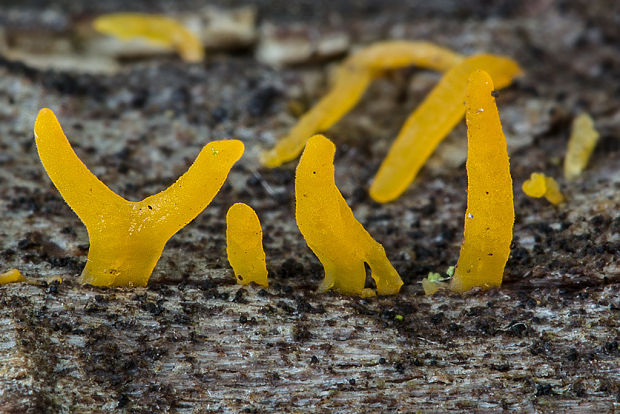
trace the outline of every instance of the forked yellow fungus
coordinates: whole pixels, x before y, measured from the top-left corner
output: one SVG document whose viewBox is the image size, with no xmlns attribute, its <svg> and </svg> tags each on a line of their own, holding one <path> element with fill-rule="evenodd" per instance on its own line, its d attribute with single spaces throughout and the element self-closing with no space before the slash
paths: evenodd
<svg viewBox="0 0 620 414">
<path fill-rule="evenodd" d="M 567 152 L 564 161 L 564 177 L 568 180 L 573 180 L 580 175 L 587 165 L 593 151 L 599 138 L 599 134 L 594 127 L 594 123 L 591 117 L 587 113 L 582 113 L 573 120 L 572 129 L 567 148 Z"/>
<path fill-rule="evenodd" d="M 504 269 L 510 253 L 510 245 L 513 237 L 514 211 L 512 180 L 510 172 L 506 141 L 493 95 L 494 87 L 491 76 L 483 70 L 476 70 L 470 75 L 466 88 L 466 115 L 468 142 L 468 156 L 466 165 L 468 177 L 467 210 L 465 215 L 464 238 L 454 276 L 450 283 L 450 290 L 464 292 L 476 287 L 488 288 L 501 285 Z"/>
<path fill-rule="evenodd" d="M 364 288 L 366 277 L 365 262 L 369 266 L 376 285 L 376 293 L 380 295 L 397 294 L 403 283 L 400 277 L 387 258 L 383 246 L 375 241 L 357 220 L 335 184 L 333 159 L 335 154 L 335 145 L 323 136 L 317 135 L 310 138 L 307 142 L 296 171 L 295 190 L 297 224 L 308 245 L 322 263 L 325 271 L 325 277 L 319 288 L 320 292 L 332 288 L 341 293 L 351 295 L 372 296 L 375 292 Z"/>
<path fill-rule="evenodd" d="M 87 262 L 81 276 L 81 282 L 99 286 L 145 286 L 169 238 L 195 218 L 211 201 L 220 189 L 233 165 L 243 155 L 244 147 L 241 141 L 233 140 L 212 142 L 206 145 L 186 173 L 164 191 L 138 202 L 131 202 L 116 194 L 90 172 L 74 152 L 53 112 L 47 108 L 40 111 L 35 122 L 34 133 L 39 156 L 48 175 L 67 203 L 75 212 L 86 226 L 89 235 L 90 245 Z"/>
<path fill-rule="evenodd" d="M 387 41 L 372 45 L 349 57 L 338 69 L 333 86 L 327 95 L 318 102 L 309 112 L 305 114 L 291 130 L 288 135 L 280 140 L 274 148 L 261 154 L 261 162 L 268 167 L 273 168 L 296 158 L 303 150 L 307 139 L 315 133 L 327 130 L 355 106 L 372 80 L 381 75 L 385 70 L 401 68 L 413 65 L 440 71 L 446 71 L 460 62 L 464 57 L 443 47 L 426 42 Z"/>
<path fill-rule="evenodd" d="M 22 282 L 26 282 L 27 280 L 21 273 L 18 269 L 12 269 L 8 271 L 1 274 L 0 275 L 0 285 L 12 283 Z"/>
<path fill-rule="evenodd" d="M 463 103 L 469 75 L 475 70 L 480 69 L 489 73 L 497 89 L 508 86 L 521 70 L 516 62 L 505 57 L 483 54 L 467 58 L 447 72 L 421 104 L 406 121 L 382 163 L 370 187 L 370 196 L 376 201 L 383 203 L 393 201 L 401 195 L 415 178 L 419 171 L 438 145 L 463 117 L 465 110 Z"/>
<path fill-rule="evenodd" d="M 529 179 L 524 182 L 522 186 L 522 189 L 525 194 L 531 197 L 537 198 L 544 197 L 550 202 L 555 205 L 558 205 L 565 201 L 563 194 L 559 191 L 559 186 L 555 179 L 546 176 L 542 173 L 532 173 Z"/>
<path fill-rule="evenodd" d="M 204 60 L 204 47 L 199 38 L 178 21 L 164 16 L 136 13 L 114 13 L 100 16 L 94 20 L 93 27 L 101 33 L 113 36 L 123 40 L 142 39 L 152 44 L 177 50 L 184 61 L 191 62 L 198 62 Z"/>
<path fill-rule="evenodd" d="M 249 206 L 243 203 L 237 203 L 229 208 L 226 218 L 227 226 L 226 236 L 227 240 L 227 253 L 229 262 L 233 269 L 238 284 L 246 285 L 253 282 L 268 288 L 268 272 L 266 267 L 265 254 L 262 241 L 263 237 L 262 231 L 259 219 L 254 210 Z"/>
</svg>

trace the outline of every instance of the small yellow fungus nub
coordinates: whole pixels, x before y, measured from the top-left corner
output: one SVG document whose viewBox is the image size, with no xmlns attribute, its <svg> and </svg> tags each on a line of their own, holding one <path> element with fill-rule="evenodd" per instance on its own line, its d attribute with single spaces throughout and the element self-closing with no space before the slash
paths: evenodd
<svg viewBox="0 0 620 414">
<path fill-rule="evenodd" d="M 522 186 L 523 192 L 530 197 L 539 198 L 544 196 L 548 201 L 555 205 L 560 204 L 565 201 L 565 198 L 559 189 L 559 186 L 555 179 L 546 176 L 542 173 L 532 173 L 529 179 L 524 182 Z"/>
<path fill-rule="evenodd" d="M 376 201 L 384 203 L 395 200 L 402 194 L 415 178 L 417 174 L 438 145 L 463 117 L 465 110 L 463 103 L 468 78 L 472 71 L 479 69 L 484 70 L 491 75 L 496 88 L 507 87 L 521 71 L 517 63 L 505 57 L 484 54 L 467 58 L 444 74 L 441 80 L 420 105 L 406 121 L 382 163 L 370 187 L 370 196 Z"/>
<path fill-rule="evenodd" d="M 466 117 L 468 132 L 468 156 L 466 165 L 468 177 L 467 210 L 465 215 L 464 238 L 454 276 L 450 284 L 451 291 L 464 292 L 474 287 L 488 288 L 501 285 L 504 269 L 510 253 L 510 245 L 513 237 L 514 211 L 512 180 L 510 173 L 507 147 L 493 93 L 494 85 L 490 75 L 481 69 L 472 73 L 468 80 L 466 92 Z"/>
<path fill-rule="evenodd" d="M 48 175 L 67 203 L 75 212 L 86 226 L 90 242 L 90 247 L 87 262 L 81 276 L 81 282 L 99 286 L 145 286 L 169 238 L 194 219 L 211 201 L 220 189 L 233 165 L 243 155 L 244 147 L 240 141 L 235 140 L 211 142 L 205 146 L 187 172 L 166 190 L 137 202 L 131 202 L 116 194 L 90 172 L 74 152 L 53 112 L 46 108 L 40 111 L 35 122 L 34 132 L 39 156 Z"/>
<path fill-rule="evenodd" d="M 173 19 L 164 16 L 135 13 L 114 13 L 101 16 L 95 19 L 93 26 L 98 32 L 126 40 L 140 38 L 152 44 L 176 49 L 184 60 L 188 62 L 198 62 L 204 60 L 204 47 L 198 36 L 191 32 L 181 23 Z"/>
<path fill-rule="evenodd" d="M 26 282 L 27 280 L 21 273 L 18 269 L 12 269 L 8 271 L 1 274 L 0 275 L 0 285 L 12 283 L 22 282 Z"/>
<path fill-rule="evenodd" d="M 253 282 L 268 288 L 268 272 L 266 267 L 265 254 L 262 243 L 263 235 L 259 219 L 254 210 L 249 206 L 243 203 L 237 203 L 229 208 L 226 218 L 227 226 L 226 236 L 227 238 L 227 251 L 228 259 L 233 269 L 238 284 L 247 285 Z"/>
<path fill-rule="evenodd" d="M 295 190 L 297 224 L 308 245 L 324 266 L 325 278 L 319 288 L 320 292 L 332 288 L 343 294 L 371 297 L 371 292 L 364 288 L 366 277 L 365 262 L 369 265 L 379 295 L 396 294 L 403 283 L 400 277 L 387 258 L 383 246 L 375 241 L 359 222 L 355 218 L 351 210 L 335 184 L 333 159 L 335 154 L 335 145 L 324 136 L 316 135 L 308 140 L 296 171 Z"/>
<path fill-rule="evenodd" d="M 564 177 L 568 180 L 573 180 L 580 175 L 587 165 L 593 151 L 599 138 L 599 134 L 594 127 L 594 123 L 591 117 L 587 113 L 582 113 L 573 120 L 571 135 L 569 139 L 566 156 L 564 160 Z"/>
<path fill-rule="evenodd" d="M 426 42 L 388 41 L 372 45 L 351 56 L 343 63 L 339 69 L 333 86 L 329 93 L 316 104 L 309 112 L 305 114 L 291 130 L 288 135 L 280 140 L 274 148 L 261 154 L 261 162 L 266 166 L 272 168 L 294 159 L 301 153 L 304 148 L 307 139 L 315 133 L 327 130 L 355 106 L 372 80 L 379 76 L 384 71 L 414 65 L 441 71 L 447 70 L 461 61 L 464 57 L 445 48 Z"/>
</svg>

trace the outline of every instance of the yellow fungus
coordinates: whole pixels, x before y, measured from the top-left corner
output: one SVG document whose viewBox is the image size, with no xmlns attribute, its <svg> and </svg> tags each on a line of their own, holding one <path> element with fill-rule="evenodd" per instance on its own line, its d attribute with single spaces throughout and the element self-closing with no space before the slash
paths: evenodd
<svg viewBox="0 0 620 414">
<path fill-rule="evenodd" d="M 582 113 L 574 119 L 570 138 L 568 143 L 566 156 L 564 160 L 564 177 L 568 180 L 573 180 L 580 175 L 587 165 L 593 151 L 599 138 L 599 134 L 594 127 L 593 119 L 587 113 Z"/>
<path fill-rule="evenodd" d="M 501 285 L 504 269 L 510 253 L 510 245 L 513 237 L 514 211 L 513 194 L 506 140 L 502 130 L 500 119 L 493 95 L 494 87 L 490 74 L 478 69 L 469 76 L 466 89 L 466 117 L 468 132 L 468 156 L 466 165 L 468 177 L 467 208 L 465 217 L 464 238 L 454 276 L 450 284 L 451 291 L 464 292 L 474 287 L 488 288 Z"/>
<path fill-rule="evenodd" d="M 87 262 L 81 276 L 81 282 L 99 286 L 145 286 L 169 238 L 195 218 L 211 201 L 223 184 L 232 166 L 242 155 L 245 146 L 239 141 L 233 140 L 211 142 L 204 147 L 188 171 L 164 191 L 138 202 L 131 202 L 116 194 L 90 172 L 74 152 L 53 112 L 47 108 L 41 110 L 35 122 L 34 132 L 39 156 L 48 175 L 67 203 L 75 212 L 86 226 L 90 242 L 90 247 Z"/>
<path fill-rule="evenodd" d="M 274 148 L 261 154 L 261 162 L 266 166 L 272 168 L 294 159 L 299 155 L 304 148 L 307 139 L 315 133 L 327 130 L 355 106 L 372 80 L 381 74 L 383 70 L 394 69 L 414 65 L 441 71 L 447 70 L 461 61 L 463 57 L 445 48 L 426 42 L 387 41 L 372 45 L 349 57 L 339 68 L 333 87 L 326 96 L 319 101 L 309 112 L 305 114 L 291 130 L 288 135 L 280 140 Z"/>
<path fill-rule="evenodd" d="M 542 173 L 532 173 L 529 179 L 524 182 L 522 186 L 523 192 L 530 197 L 539 198 L 544 196 L 548 201 L 555 205 L 560 204 L 565 201 L 563 194 L 559 191 L 559 186 L 555 179 L 546 176 Z"/>
<path fill-rule="evenodd" d="M 152 44 L 176 49 L 184 61 L 191 62 L 198 62 L 204 60 L 204 47 L 197 35 L 188 30 L 184 25 L 173 19 L 164 16 L 135 13 L 114 13 L 97 17 L 93 23 L 93 27 L 101 33 L 114 36 L 122 40 L 128 40 L 140 38 Z"/>
<path fill-rule="evenodd" d="M 227 238 L 227 251 L 228 259 L 234 271 L 238 284 L 246 285 L 254 282 L 264 287 L 268 287 L 268 275 L 262 241 L 263 235 L 259 219 L 254 210 L 249 206 L 243 203 L 237 203 L 229 208 L 226 218 L 227 226 L 226 236 Z"/>
<path fill-rule="evenodd" d="M 369 265 L 379 295 L 396 294 L 403 283 L 400 277 L 387 258 L 383 247 L 373 239 L 355 217 L 335 184 L 333 163 L 335 151 L 335 145 L 324 136 L 316 135 L 308 140 L 296 171 L 295 189 L 297 225 L 311 250 L 315 253 L 323 265 L 326 277 L 319 287 L 320 292 L 333 288 L 340 293 L 369 297 L 373 294 L 364 288 L 366 276 L 365 263 Z"/>
<path fill-rule="evenodd" d="M 382 71 L 406 67 L 414 65 L 443 72 L 448 70 L 462 61 L 464 56 L 429 42 L 417 41 L 413 41 L 393 40 L 374 43 L 356 53 L 345 61 L 345 66 L 350 66 L 359 67 L 375 71 Z"/>
<path fill-rule="evenodd" d="M 472 71 L 480 69 L 489 73 L 497 89 L 508 86 L 516 75 L 521 74 L 521 69 L 515 61 L 504 57 L 484 54 L 467 58 L 447 72 L 438 84 L 406 121 L 382 163 L 370 187 L 370 195 L 375 201 L 382 202 L 393 201 L 401 195 L 415 178 L 417 174 L 438 145 L 463 117 L 465 110 L 463 103 L 468 78 Z"/>
<path fill-rule="evenodd" d="M 8 271 L 1 274 L 0 275 L 0 285 L 11 283 L 24 282 L 28 281 L 27 280 L 21 273 L 18 269 L 12 269 Z"/>
</svg>

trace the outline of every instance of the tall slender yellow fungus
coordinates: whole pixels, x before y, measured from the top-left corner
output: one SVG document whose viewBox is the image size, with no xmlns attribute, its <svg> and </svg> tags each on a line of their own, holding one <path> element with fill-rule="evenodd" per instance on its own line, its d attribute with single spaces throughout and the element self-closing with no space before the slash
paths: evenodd
<svg viewBox="0 0 620 414">
<path fill-rule="evenodd" d="M 35 122 L 34 133 L 39 156 L 48 175 L 67 203 L 75 212 L 86 226 L 90 242 L 90 247 L 87 262 L 81 276 L 81 282 L 99 286 L 145 286 L 169 238 L 195 218 L 211 201 L 223 184 L 231 168 L 243 153 L 244 147 L 240 141 L 233 140 L 211 142 L 204 147 L 188 171 L 164 191 L 138 202 L 131 202 L 116 194 L 90 172 L 74 152 L 53 112 L 47 108 L 40 111 Z"/>
<path fill-rule="evenodd" d="M 262 241 L 263 235 L 259 219 L 254 210 L 249 206 L 243 203 L 237 203 L 229 208 L 226 218 L 227 224 L 227 229 L 226 233 L 227 241 L 227 251 L 228 259 L 233 269 L 238 284 L 246 285 L 254 282 L 262 286 L 268 287 L 268 275 Z"/>
<path fill-rule="evenodd" d="M 204 60 L 204 47 L 198 36 L 191 32 L 181 23 L 165 16 L 136 13 L 114 13 L 100 16 L 94 20 L 93 27 L 101 33 L 113 36 L 123 40 L 129 40 L 137 38 L 143 39 L 152 44 L 168 48 L 175 48 L 184 61 L 191 62 L 198 62 Z"/>
<path fill-rule="evenodd" d="M 320 292 L 332 288 L 341 293 L 351 295 L 371 296 L 374 292 L 364 289 L 366 274 L 364 262 L 368 264 L 377 288 L 376 293 L 380 295 L 394 294 L 398 292 L 403 283 L 400 277 L 387 258 L 383 246 L 375 241 L 357 220 L 335 184 L 333 162 L 335 151 L 335 145 L 323 136 L 317 135 L 310 138 L 307 142 L 296 171 L 295 191 L 297 224 L 308 245 L 322 263 L 325 271 L 325 277 L 319 288 Z"/>
<path fill-rule="evenodd" d="M 462 56 L 449 50 L 427 42 L 388 41 L 372 45 L 349 57 L 339 68 L 333 87 L 326 96 L 319 101 L 309 112 L 305 114 L 291 130 L 288 135 L 280 140 L 274 148 L 261 154 L 261 161 L 266 166 L 272 168 L 294 159 L 302 152 L 308 138 L 314 134 L 328 129 L 355 106 L 372 80 L 379 76 L 384 71 L 414 65 L 441 71 L 445 71 L 462 61 Z"/>
<path fill-rule="evenodd" d="M 0 275 L 0 285 L 11 283 L 24 282 L 28 280 L 21 274 L 21 272 L 17 269 L 12 269 L 8 271 L 1 274 Z"/>
<path fill-rule="evenodd" d="M 544 197 L 550 202 L 555 205 L 558 205 L 565 201 L 565 198 L 559 189 L 559 186 L 555 179 L 546 176 L 542 173 L 532 173 L 529 179 L 524 182 L 522 186 L 522 189 L 525 194 L 531 197 L 537 198 Z"/>
<path fill-rule="evenodd" d="M 489 73 L 497 89 L 508 86 L 521 70 L 516 62 L 505 57 L 483 54 L 467 58 L 447 72 L 438 84 L 406 121 L 382 163 L 370 187 L 370 195 L 375 201 L 384 202 L 393 201 L 401 195 L 415 178 L 417 174 L 438 145 L 463 117 L 465 111 L 464 102 L 468 77 L 472 71 L 480 69 Z"/>
<path fill-rule="evenodd" d="M 573 120 L 572 129 L 567 148 L 567 152 L 564 161 L 564 177 L 568 180 L 574 180 L 580 175 L 587 165 L 593 151 L 599 138 L 599 134 L 594 127 L 594 123 L 591 117 L 587 113 L 582 113 Z"/>
<path fill-rule="evenodd" d="M 468 79 L 466 90 L 466 117 L 468 132 L 468 156 L 466 165 L 468 177 L 467 208 L 465 217 L 464 238 L 454 276 L 450 284 L 451 291 L 464 292 L 474 287 L 488 288 L 501 285 L 504 269 L 510 253 L 510 245 L 513 237 L 514 211 L 512 180 L 510 173 L 506 141 L 493 95 L 494 87 L 491 76 L 483 70 L 475 70 Z"/>
</svg>

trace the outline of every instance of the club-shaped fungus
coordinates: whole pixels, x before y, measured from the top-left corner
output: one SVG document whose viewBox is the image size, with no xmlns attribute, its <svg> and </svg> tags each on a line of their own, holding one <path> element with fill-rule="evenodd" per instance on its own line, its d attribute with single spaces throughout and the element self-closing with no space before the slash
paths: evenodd
<svg viewBox="0 0 620 414">
<path fill-rule="evenodd" d="M 406 190 L 437 146 L 460 121 L 465 113 L 464 101 L 469 77 L 473 70 L 481 69 L 489 73 L 497 89 L 508 86 L 521 71 L 517 63 L 506 57 L 482 54 L 467 58 L 444 74 L 441 80 L 404 124 L 381 165 L 370 187 L 370 196 L 377 202 L 387 202 L 395 200 Z"/>
<path fill-rule="evenodd" d="M 81 282 L 99 286 L 145 286 L 169 238 L 194 219 L 211 201 L 220 189 L 233 165 L 243 155 L 244 147 L 240 141 L 234 140 L 212 142 L 206 145 L 186 173 L 164 191 L 138 202 L 131 202 L 116 194 L 90 172 L 74 152 L 53 112 L 49 109 L 41 109 L 35 123 L 34 132 L 38 152 L 43 165 L 50 178 L 67 203 L 75 212 L 86 226 L 90 242 L 90 246 L 86 265 L 81 276 Z"/>
<path fill-rule="evenodd" d="M 427 42 L 387 41 L 374 44 L 349 57 L 338 69 L 332 88 L 309 112 L 302 116 L 298 122 L 290 131 L 288 135 L 280 140 L 273 149 L 263 152 L 261 156 L 262 163 L 268 167 L 272 168 L 294 159 L 302 152 L 308 138 L 316 133 L 327 130 L 355 106 L 372 80 L 381 75 L 385 70 L 401 68 L 413 65 L 440 71 L 446 71 L 460 62 L 464 57 L 447 49 Z"/>
<path fill-rule="evenodd" d="M 228 260 L 232 267 L 238 284 L 246 285 L 253 282 L 268 288 L 268 272 L 266 267 L 265 254 L 262 241 L 263 237 L 259 219 L 254 210 L 249 206 L 243 203 L 237 203 L 229 208 L 226 218 L 227 228 L 226 232 Z"/>
<path fill-rule="evenodd" d="M 0 285 L 11 283 L 24 282 L 28 280 L 21 274 L 21 272 L 17 269 L 12 269 L 8 271 L 1 274 L 0 275 Z"/>
<path fill-rule="evenodd" d="M 593 151 L 599 138 L 599 134 L 594 127 L 594 123 L 591 117 L 587 113 L 582 113 L 573 120 L 572 129 L 567 148 L 567 152 L 564 161 L 564 177 L 568 180 L 574 180 L 580 175 L 587 165 Z"/>
<path fill-rule="evenodd" d="M 308 140 L 296 170 L 295 191 L 297 224 L 310 249 L 314 252 L 323 265 L 326 276 L 318 289 L 322 292 L 331 288 L 343 294 L 351 295 L 372 296 L 375 292 L 365 288 L 366 273 L 365 262 L 369 266 L 376 285 L 376 293 L 380 295 L 396 294 L 403 283 L 399 275 L 387 258 L 383 246 L 375 241 L 354 216 L 335 183 L 333 159 L 335 154 L 335 145 L 322 135 L 315 135 Z"/>
<path fill-rule="evenodd" d="M 558 205 L 565 201 L 565 198 L 559 189 L 559 186 L 556 180 L 551 177 L 547 177 L 542 173 L 532 173 L 529 179 L 524 182 L 522 186 L 522 189 L 525 194 L 531 197 L 537 198 L 544 197 L 551 203 L 555 205 Z"/>
<path fill-rule="evenodd" d="M 94 20 L 93 27 L 102 34 L 110 35 L 125 41 L 140 38 L 152 44 L 177 50 L 183 60 L 190 62 L 198 62 L 204 60 L 204 47 L 198 36 L 191 32 L 181 23 L 173 19 L 164 16 L 136 13 L 114 13 L 100 16 Z"/>
<path fill-rule="evenodd" d="M 454 276 L 450 284 L 451 291 L 464 292 L 476 287 L 488 288 L 501 285 L 504 269 L 510 253 L 510 246 L 513 235 L 514 213 L 513 192 L 506 141 L 493 94 L 494 88 L 491 76 L 483 70 L 476 70 L 471 74 L 467 83 L 465 96 L 468 145 L 468 156 L 466 166 L 468 178 L 467 203 L 464 230 L 464 238 Z"/>
</svg>

